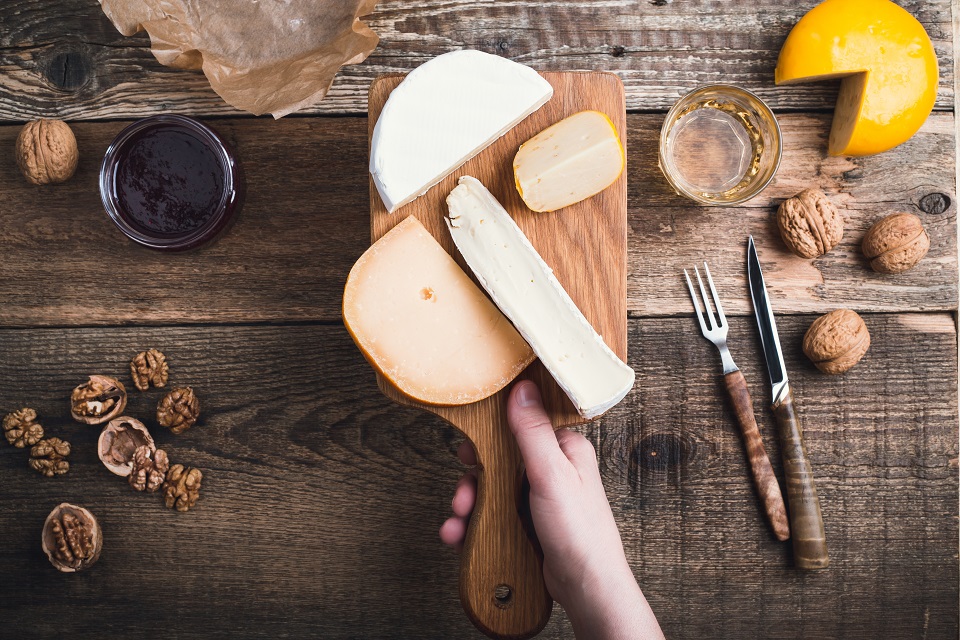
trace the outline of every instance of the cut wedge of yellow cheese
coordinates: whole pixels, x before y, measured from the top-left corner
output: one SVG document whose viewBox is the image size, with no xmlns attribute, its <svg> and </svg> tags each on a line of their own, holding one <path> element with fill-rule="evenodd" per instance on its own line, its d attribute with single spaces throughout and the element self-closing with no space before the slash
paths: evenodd
<svg viewBox="0 0 960 640">
<path fill-rule="evenodd" d="M 593 196 L 612 184 L 620 175 L 625 164 L 624 150 L 612 121 L 603 113 L 589 110 L 576 113 L 545 129 L 523 144 L 517 152 L 513 164 L 516 186 L 523 200 L 531 210 L 539 212 L 555 211 Z"/>
<path fill-rule="evenodd" d="M 794 26 L 781 49 L 775 76 L 777 84 L 783 84 L 843 78 L 837 103 L 828 148 L 830 155 L 871 155 L 890 149 L 906 141 L 921 127 L 934 106 L 938 83 L 937 58 L 929 37 L 922 26 L 910 13 L 889 0 L 827 0 L 810 11 Z"/>
<path fill-rule="evenodd" d="M 343 320 L 350 334 L 369 362 L 405 395 L 428 404 L 457 405 L 478 401 L 500 390 L 516 377 L 535 357 L 532 350 L 510 323 L 415 217 L 410 216 L 387 233 L 361 256 L 348 276 L 343 299 Z"/>
</svg>

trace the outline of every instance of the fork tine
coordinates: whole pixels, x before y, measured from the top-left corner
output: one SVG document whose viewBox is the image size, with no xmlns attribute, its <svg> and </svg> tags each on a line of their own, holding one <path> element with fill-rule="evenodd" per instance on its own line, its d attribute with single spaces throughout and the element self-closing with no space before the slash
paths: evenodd
<svg viewBox="0 0 960 640">
<path fill-rule="evenodd" d="M 700 325 L 702 333 L 706 334 L 709 331 L 704 322 L 698 299 L 686 269 L 684 269 L 684 273 L 695 311 L 696 316 Z"/>
<path fill-rule="evenodd" d="M 720 325 L 726 325 L 725 315 L 722 308 L 719 296 L 717 292 L 710 272 L 706 262 L 704 262 L 705 271 L 712 297 L 712 302 L 717 313 Z"/>
<path fill-rule="evenodd" d="M 705 308 L 705 314 L 709 320 L 709 327 L 711 330 L 717 327 L 717 324 L 711 307 L 709 303 L 709 299 L 698 270 L 695 266 L 695 272 L 703 299 L 703 303 Z"/>
</svg>

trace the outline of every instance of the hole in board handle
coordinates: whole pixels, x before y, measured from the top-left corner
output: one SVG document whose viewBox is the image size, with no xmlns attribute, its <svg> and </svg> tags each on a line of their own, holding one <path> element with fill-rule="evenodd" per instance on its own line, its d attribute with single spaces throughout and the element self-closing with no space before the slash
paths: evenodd
<svg viewBox="0 0 960 640">
<path fill-rule="evenodd" d="M 503 608 L 509 606 L 512 601 L 513 589 L 508 585 L 504 584 L 500 584 L 495 587 L 494 595 L 494 599 L 497 606 Z"/>
</svg>

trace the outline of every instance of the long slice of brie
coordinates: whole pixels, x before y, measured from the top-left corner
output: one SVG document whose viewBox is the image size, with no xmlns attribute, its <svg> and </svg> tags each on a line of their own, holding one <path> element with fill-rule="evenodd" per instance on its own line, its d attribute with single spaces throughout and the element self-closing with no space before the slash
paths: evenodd
<svg viewBox="0 0 960 640">
<path fill-rule="evenodd" d="M 500 309 L 513 323 L 584 418 L 595 418 L 617 404 L 633 387 L 635 372 L 615 355 L 578 309 L 542 258 L 507 212 L 480 181 L 465 175 L 448 197 L 449 216 L 446 220 L 454 242 L 481 284 Z"/>
<path fill-rule="evenodd" d="M 532 68 L 501 57 L 474 50 L 462 50 L 441 55 L 425 63 L 410 73 L 390 94 L 378 119 L 372 136 L 369 168 L 378 191 L 388 211 L 392 212 L 421 195 L 549 100 L 553 93 L 552 86 Z"/>
</svg>

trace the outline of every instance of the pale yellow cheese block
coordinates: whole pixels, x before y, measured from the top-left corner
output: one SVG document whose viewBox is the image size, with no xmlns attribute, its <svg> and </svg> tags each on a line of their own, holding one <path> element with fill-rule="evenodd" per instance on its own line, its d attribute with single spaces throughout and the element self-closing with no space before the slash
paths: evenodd
<svg viewBox="0 0 960 640">
<path fill-rule="evenodd" d="M 573 114 L 542 131 L 522 145 L 516 154 L 513 165 L 517 190 L 530 210 L 540 212 L 554 211 L 581 201 L 598 193 L 617 180 L 625 164 L 624 150 L 612 121 L 604 113 L 588 110 Z"/>
<path fill-rule="evenodd" d="M 368 361 L 402 392 L 413 399 L 436 405 L 456 405 L 474 402 L 494 394 L 510 382 L 535 359 L 533 351 L 510 323 L 415 217 L 409 216 L 369 248 L 356 263 L 348 276 L 343 299 L 343 316 L 346 327 Z"/>
</svg>

